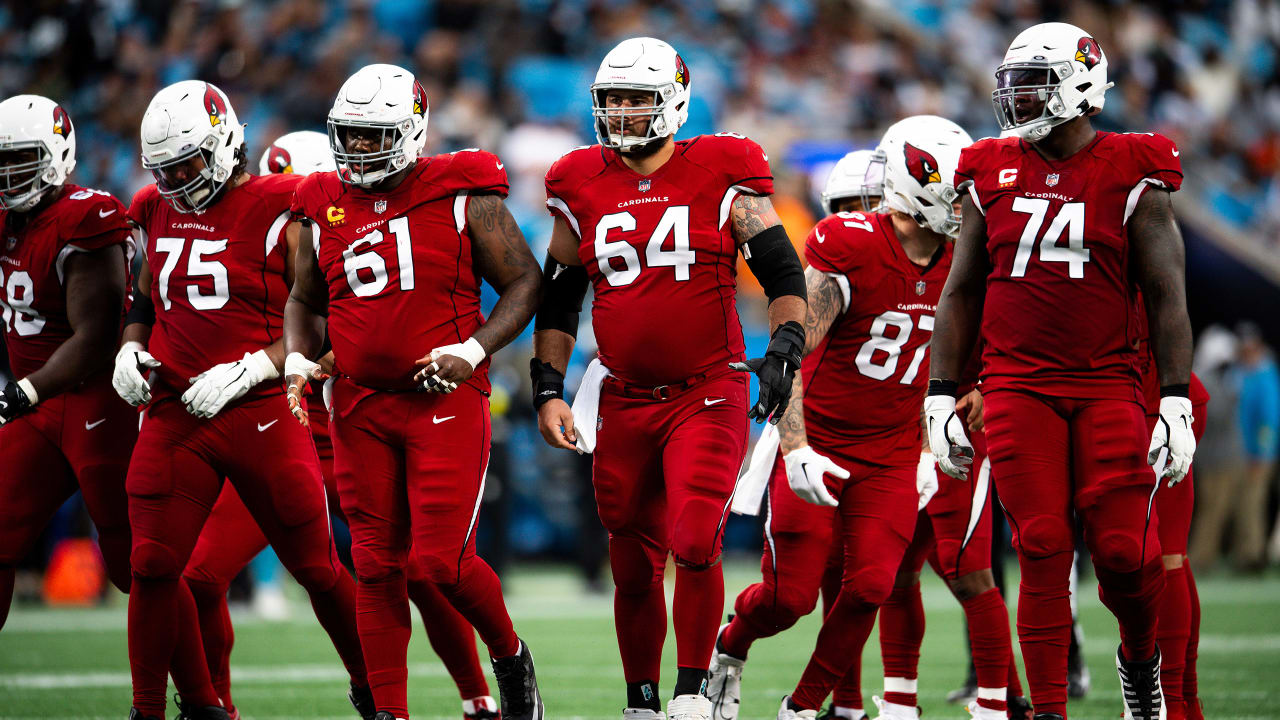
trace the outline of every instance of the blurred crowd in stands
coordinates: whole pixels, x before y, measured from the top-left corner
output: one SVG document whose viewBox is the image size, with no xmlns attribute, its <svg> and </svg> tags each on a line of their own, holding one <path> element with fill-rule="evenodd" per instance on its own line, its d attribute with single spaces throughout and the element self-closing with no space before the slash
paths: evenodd
<svg viewBox="0 0 1280 720">
<path fill-rule="evenodd" d="M 76 182 L 109 190 L 126 201 L 152 178 L 139 166 L 138 129 L 142 113 L 157 89 L 181 79 L 204 78 L 227 92 L 245 124 L 252 166 L 268 142 L 289 130 L 320 129 L 341 81 L 369 62 L 399 63 L 415 72 L 430 98 L 429 153 L 479 146 L 500 154 L 512 178 L 511 206 L 538 258 L 545 252 L 551 224 L 543 205 L 543 173 L 561 153 L 594 140 L 587 87 L 604 52 L 624 37 L 652 34 L 673 43 L 690 67 L 693 95 L 689 122 L 680 136 L 726 130 L 747 134 L 766 148 L 779 182 L 775 203 L 794 241 L 802 242 L 818 213 L 817 192 L 831 164 L 850 148 L 872 146 L 886 125 L 909 114 L 932 113 L 955 119 L 977 137 L 997 134 L 989 98 L 1003 50 L 1020 29 L 1045 20 L 1071 21 L 1097 35 L 1115 81 L 1099 124 L 1105 129 L 1162 132 L 1182 147 L 1188 195 L 1248 241 L 1280 248 L 1280 4 L 1263 0 L 1039 0 L 492 0 L 30 0 L 0 5 L 0 97 L 29 91 L 55 98 L 69 109 L 79 136 Z M 494 406 L 500 422 L 494 437 L 509 470 L 496 472 L 495 506 L 509 532 L 494 545 L 522 556 L 583 553 L 579 533 L 594 529 L 586 463 L 553 462 L 529 420 L 526 334 L 523 345 L 499 355 Z M 745 277 L 742 310 L 749 348 L 766 343 L 765 314 L 757 285 Z M 1246 398 L 1239 379 L 1251 337 L 1245 329 L 1218 363 L 1234 369 L 1222 381 Z M 749 522 L 730 529 L 729 546 L 759 543 L 758 529 Z M 1276 420 L 1270 424 L 1270 449 L 1255 456 L 1274 470 Z M 599 564 L 603 556 L 587 554 L 583 565 Z M 1273 472 L 1267 470 L 1262 507 Z"/>
</svg>

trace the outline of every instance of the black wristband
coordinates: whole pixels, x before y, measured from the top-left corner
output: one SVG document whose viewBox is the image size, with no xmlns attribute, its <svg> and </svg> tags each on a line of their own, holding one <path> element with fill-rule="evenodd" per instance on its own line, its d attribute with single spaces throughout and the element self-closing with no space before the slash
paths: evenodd
<svg viewBox="0 0 1280 720">
<path fill-rule="evenodd" d="M 796 367 L 801 363 L 805 342 L 805 330 L 797 321 L 788 321 L 779 326 L 774 332 L 766 351 L 766 355 L 780 355 L 793 362 Z"/>
<path fill-rule="evenodd" d="M 958 396 L 958 382 L 953 380 L 931 378 L 928 385 L 927 396 L 947 395 L 954 398 Z"/>
<path fill-rule="evenodd" d="M 565 378 L 564 374 L 555 369 L 551 364 L 541 361 L 537 357 L 530 359 L 530 373 L 533 391 L 532 402 L 535 411 L 551 399 L 563 399 Z"/>
<path fill-rule="evenodd" d="M 1189 383 L 1187 384 L 1181 384 L 1165 385 L 1160 387 L 1160 395 L 1162 398 L 1172 396 L 1185 398 L 1189 398 Z"/>
<path fill-rule="evenodd" d="M 150 296 L 135 292 L 132 304 L 129 310 L 126 314 L 126 324 L 133 324 L 138 323 L 150 326 L 154 325 L 155 319 L 155 308 Z"/>
</svg>

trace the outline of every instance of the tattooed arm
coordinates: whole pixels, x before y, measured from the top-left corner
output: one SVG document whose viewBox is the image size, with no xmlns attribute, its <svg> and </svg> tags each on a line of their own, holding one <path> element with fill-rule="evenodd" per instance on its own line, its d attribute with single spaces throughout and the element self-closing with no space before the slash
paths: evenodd
<svg viewBox="0 0 1280 720">
<path fill-rule="evenodd" d="M 806 342 L 804 351 L 806 355 L 817 347 L 823 340 L 836 319 L 843 312 L 843 296 L 837 283 L 827 275 L 811 267 L 805 273 L 808 298 L 808 307 L 804 321 Z M 808 444 L 803 415 L 803 397 L 801 372 L 797 371 L 793 381 L 790 403 L 778 426 L 783 454 Z"/>
<path fill-rule="evenodd" d="M 495 195 L 484 195 L 470 198 L 466 213 L 469 232 L 472 238 L 475 262 L 481 274 L 499 293 L 499 299 L 485 323 L 473 336 L 490 356 L 516 337 L 530 322 L 537 307 L 541 284 L 541 270 L 512 215 L 501 198 Z"/>
<path fill-rule="evenodd" d="M 1133 241 L 1131 249 L 1136 275 L 1141 287 L 1147 312 L 1150 340 L 1161 387 L 1190 383 L 1192 352 L 1192 334 L 1186 305 L 1184 243 L 1174 216 L 1169 192 L 1150 187 L 1140 198 L 1128 224 L 1128 232 Z"/>
<path fill-rule="evenodd" d="M 747 194 L 743 193 L 734 199 L 731 209 L 730 219 L 733 236 L 740 248 L 762 232 L 775 226 L 780 226 L 781 222 L 768 197 Z M 771 334 L 781 325 L 789 321 L 803 323 L 805 314 L 805 298 L 792 295 L 784 295 L 771 300 L 768 311 Z"/>
</svg>

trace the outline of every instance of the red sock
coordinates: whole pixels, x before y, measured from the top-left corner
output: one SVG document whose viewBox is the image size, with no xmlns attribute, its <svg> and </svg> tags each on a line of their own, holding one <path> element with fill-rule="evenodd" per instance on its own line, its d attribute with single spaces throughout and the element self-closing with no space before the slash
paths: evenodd
<svg viewBox="0 0 1280 720">
<path fill-rule="evenodd" d="M 710 567 L 696 568 L 676 565 L 673 605 L 673 622 L 677 648 L 677 667 L 704 668 L 709 665 L 724 604 L 724 584 L 722 567 L 718 562 Z"/>
<path fill-rule="evenodd" d="M 133 705 L 145 715 L 164 716 L 169 671 L 172 667 L 175 685 L 185 701 L 201 706 L 219 705 L 220 701 L 212 686 L 202 644 L 194 601 L 187 585 L 178 578 L 145 579 L 134 577 L 129 595 L 128 642 L 133 684 Z"/>
<path fill-rule="evenodd" d="M 925 619 L 919 582 L 907 587 L 894 587 L 888 599 L 880 609 L 880 641 L 883 660 L 885 684 L 884 701 L 915 708 L 918 703 L 916 687 L 920 649 L 925 629 Z"/>
<path fill-rule="evenodd" d="M 1156 651 L 1157 611 L 1164 586 L 1164 570 L 1161 558 L 1157 556 L 1138 571 L 1117 572 L 1095 565 L 1095 574 L 1102 589 L 1099 596 L 1118 621 L 1122 643 L 1121 651 L 1126 659 L 1133 661 L 1144 661 L 1153 657 Z"/>
<path fill-rule="evenodd" d="M 1055 713 L 1066 717 L 1066 691 L 1067 661 L 1071 629 L 1071 614 L 1069 592 L 1069 577 L 1073 552 L 1063 552 L 1039 558 L 1026 557 L 1019 553 L 1021 575 L 1017 616 L 1017 629 L 1033 705 L 1038 713 Z"/>
<path fill-rule="evenodd" d="M 516 655 L 521 649 L 504 601 L 500 581 L 490 566 L 477 556 L 469 555 L 462 560 L 458 583 L 437 585 L 453 607 L 476 629 L 492 658 L 502 658 Z"/>
<path fill-rule="evenodd" d="M 367 671 L 367 677 L 378 710 L 388 712 L 398 718 L 408 717 L 407 704 L 407 649 L 411 633 L 410 615 L 405 578 L 402 573 L 397 572 L 374 581 L 362 580 L 357 587 L 357 625 Z"/>
<path fill-rule="evenodd" d="M 1183 571 L 1188 592 L 1190 614 L 1189 633 L 1183 677 L 1183 698 L 1187 707 L 1188 719 L 1193 720 L 1204 720 L 1198 693 L 1197 665 L 1201 615 L 1200 603 L 1193 571 L 1184 557 Z"/>
<path fill-rule="evenodd" d="M 848 670 L 854 657 L 860 655 L 873 627 L 878 607 L 856 600 L 846 585 L 824 622 L 817 639 L 815 649 L 791 698 L 793 703 L 803 709 L 819 709 L 827 695 Z"/>
<path fill-rule="evenodd" d="M 366 663 L 361 641 L 361 635 L 356 628 L 357 592 L 356 583 L 338 562 L 335 554 L 332 561 L 336 579 L 332 586 L 325 589 L 306 587 L 313 610 L 319 623 L 329 636 L 354 684 L 360 686 L 368 684 Z"/>
<path fill-rule="evenodd" d="M 204 651 L 213 686 L 224 707 L 230 712 L 234 708 L 230 690 L 229 660 L 234 642 L 234 632 L 230 619 L 226 597 L 227 587 L 191 579 L 183 578 L 192 593 L 196 608 Z"/>
<path fill-rule="evenodd" d="M 1011 645 L 1011 657 L 1008 669 L 1007 688 L 1009 694 L 1015 696 L 1022 696 L 1024 692 L 1019 676 L 1017 660 L 1012 651 L 1012 643 Z"/>
<path fill-rule="evenodd" d="M 0 566 L 0 629 L 3 629 L 11 606 L 14 589 L 16 571 L 14 566 L 10 565 Z"/>
<path fill-rule="evenodd" d="M 1157 641 L 1161 651 L 1161 681 L 1170 720 L 1182 720 L 1186 715 L 1184 700 L 1184 673 L 1191 622 L 1190 600 L 1185 567 L 1165 569 L 1165 588 L 1160 597 Z"/>
<path fill-rule="evenodd" d="M 423 578 L 413 577 L 417 574 L 411 569 L 407 587 L 410 600 L 418 609 L 422 617 L 430 644 L 445 666 L 464 700 L 489 695 L 488 685 L 479 663 L 474 629 L 448 601 L 436 586 Z"/>
<path fill-rule="evenodd" d="M 627 683 L 656 682 L 660 677 L 662 648 L 666 637 L 667 615 L 663 586 L 665 555 L 659 550 L 629 536 L 611 535 L 609 543 L 610 565 L 615 585 L 614 604 L 615 627 L 625 679 Z"/>
<path fill-rule="evenodd" d="M 862 710 L 864 706 L 860 687 L 861 673 L 861 653 L 853 657 L 852 663 L 837 683 L 832 692 L 832 703 L 835 707 Z"/>
<path fill-rule="evenodd" d="M 1012 659 L 1011 640 L 1007 609 L 999 590 L 995 587 L 962 601 L 968 625 L 970 643 L 979 691 L 978 704 L 984 707 L 1000 711 L 1007 710 L 1007 689 Z M 999 690 L 999 693 L 983 693 L 983 690 Z"/>
</svg>

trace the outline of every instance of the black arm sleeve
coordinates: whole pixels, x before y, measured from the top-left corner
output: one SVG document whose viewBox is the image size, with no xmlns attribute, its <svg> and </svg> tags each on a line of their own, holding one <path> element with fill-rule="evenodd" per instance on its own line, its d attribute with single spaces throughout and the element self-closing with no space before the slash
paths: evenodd
<svg viewBox="0 0 1280 720">
<path fill-rule="evenodd" d="M 760 283 L 770 302 L 780 297 L 791 295 L 807 300 L 806 284 L 802 264 L 782 225 L 774 225 L 762 231 L 743 244 L 743 254 L 750 270 Z"/>
<path fill-rule="evenodd" d="M 543 269 L 543 297 L 537 312 L 535 322 L 535 331 L 551 329 L 562 331 L 576 338 L 582 304 L 589 284 L 589 279 L 585 267 L 560 264 L 548 252 Z"/>
</svg>

